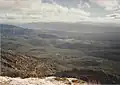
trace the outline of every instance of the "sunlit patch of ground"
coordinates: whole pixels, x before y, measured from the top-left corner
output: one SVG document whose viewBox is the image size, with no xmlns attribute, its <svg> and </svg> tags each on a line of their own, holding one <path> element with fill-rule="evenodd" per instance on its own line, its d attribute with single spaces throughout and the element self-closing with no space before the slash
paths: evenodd
<svg viewBox="0 0 120 85">
<path fill-rule="evenodd" d="M 39 79 L 40 78 L 28 78 L 24 79 L 18 78 L 3 77 L 0 77 L 0 85 L 96 85 L 94 84 L 95 82 L 92 83 L 91 81 L 91 84 L 86 82 L 82 80 L 79 80 L 75 78 L 67 78 L 53 77 L 47 77 Z M 97 85 L 99 85 L 98 83 Z"/>
</svg>

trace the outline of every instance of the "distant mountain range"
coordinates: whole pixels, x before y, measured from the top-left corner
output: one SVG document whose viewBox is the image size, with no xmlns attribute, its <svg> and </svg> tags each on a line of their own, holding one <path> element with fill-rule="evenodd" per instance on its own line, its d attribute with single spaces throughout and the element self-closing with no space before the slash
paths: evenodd
<svg viewBox="0 0 120 85">
<path fill-rule="evenodd" d="M 120 25 L 118 24 L 114 24 L 110 23 L 110 24 L 105 23 L 107 24 L 101 23 L 79 23 L 81 22 L 75 23 L 71 23 L 57 22 L 47 22 L 49 23 L 45 22 L 40 22 L 36 23 L 32 23 L 17 25 L 25 28 L 38 29 L 46 29 L 51 30 L 49 29 L 54 30 L 69 31 L 75 31 L 81 33 L 97 33 L 112 32 L 120 32 Z"/>
</svg>

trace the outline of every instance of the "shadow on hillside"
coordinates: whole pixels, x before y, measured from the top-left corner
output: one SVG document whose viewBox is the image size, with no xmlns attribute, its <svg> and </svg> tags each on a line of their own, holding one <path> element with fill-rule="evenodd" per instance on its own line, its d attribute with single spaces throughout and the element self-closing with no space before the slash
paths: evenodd
<svg viewBox="0 0 120 85">
<path fill-rule="evenodd" d="M 106 84 L 120 84 L 120 76 L 119 78 L 115 76 L 108 74 L 107 74 L 102 71 L 96 71 L 84 69 L 82 70 L 72 69 L 74 70 L 69 71 L 59 72 L 55 74 L 55 76 L 60 77 L 69 77 L 81 79 L 88 82 L 92 81 L 96 81 L 97 83 Z"/>
</svg>

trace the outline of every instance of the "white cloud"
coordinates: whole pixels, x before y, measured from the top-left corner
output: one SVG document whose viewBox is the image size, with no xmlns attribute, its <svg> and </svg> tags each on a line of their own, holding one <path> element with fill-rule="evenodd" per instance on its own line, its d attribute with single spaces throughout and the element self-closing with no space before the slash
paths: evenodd
<svg viewBox="0 0 120 85">
<path fill-rule="evenodd" d="M 98 0 L 96 1 L 98 5 L 105 7 L 105 9 L 110 11 L 111 10 L 115 10 L 120 8 L 120 0 Z"/>
<path fill-rule="evenodd" d="M 104 16 L 106 17 L 96 17 L 88 20 L 91 22 L 100 23 L 114 23 L 119 24 L 120 22 L 120 14 L 110 14 L 108 15 Z"/>
<path fill-rule="evenodd" d="M 72 22 L 79 21 L 87 19 L 89 19 L 90 13 L 84 11 L 80 9 L 74 8 L 72 8 L 68 9 L 67 7 L 63 7 L 60 5 L 54 3 L 54 4 L 43 3 L 39 0 L 16 0 L 18 1 L 14 0 L 8 1 L 8 2 L 5 0 L 4 1 L 2 0 L 2 2 L 3 6 L 0 6 L 0 8 L 5 8 L 10 10 L 3 13 L 3 11 L 0 11 L 1 12 L 0 15 L 0 19 L 5 22 L 7 21 L 14 22 L 18 21 L 19 22 L 25 22 L 42 21 L 54 22 L 57 21 Z M 8 5 L 4 6 L 4 4 L 8 4 L 9 2 L 9 7 Z M 8 8 L 12 7 L 11 8 L 11 9 Z M 1 4 L 1 0 L 0 2 Z"/>
<path fill-rule="evenodd" d="M 112 13 L 112 14 L 106 15 L 107 18 L 113 19 L 113 21 L 117 21 L 118 23 L 120 22 L 120 13 Z M 118 21 L 119 21 L 119 22 Z"/>
<path fill-rule="evenodd" d="M 40 0 L 0 0 L 0 23 L 3 22 L 1 23 L 7 22 L 11 22 L 15 23 L 16 22 L 20 23 L 39 22 L 71 22 L 85 21 L 98 22 L 117 22 L 118 24 L 120 12 L 118 10 L 116 13 L 115 17 L 112 17 L 110 16 L 111 14 L 104 17 L 90 17 L 92 13 L 86 12 L 81 8 L 70 8 L 64 7 L 55 3 L 54 0 L 50 0 L 52 1 L 52 4 L 48 3 L 44 3 Z M 94 1 L 96 3 L 103 7 L 104 7 L 108 10 L 113 10 L 118 8 L 115 7 L 120 7 L 119 2 L 119 0 L 98 0 Z M 90 7 L 90 3 L 89 5 L 86 1 L 86 6 Z M 91 1 L 93 2 L 93 0 L 89 0 Z"/>
</svg>

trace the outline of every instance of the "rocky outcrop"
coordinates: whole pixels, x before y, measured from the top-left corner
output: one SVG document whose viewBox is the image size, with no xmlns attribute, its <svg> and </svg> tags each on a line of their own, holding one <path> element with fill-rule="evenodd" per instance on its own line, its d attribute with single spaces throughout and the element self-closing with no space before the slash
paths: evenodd
<svg viewBox="0 0 120 85">
<path fill-rule="evenodd" d="M 41 78 L 28 78 L 24 79 L 18 78 L 2 77 L 0 77 L 0 85 L 90 85 L 90 82 L 89 84 L 86 82 L 82 80 L 79 80 L 75 78 L 60 78 L 52 76 L 53 77 L 46 77 L 39 79 Z M 92 82 L 91 85 L 93 85 Z"/>
</svg>

